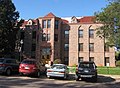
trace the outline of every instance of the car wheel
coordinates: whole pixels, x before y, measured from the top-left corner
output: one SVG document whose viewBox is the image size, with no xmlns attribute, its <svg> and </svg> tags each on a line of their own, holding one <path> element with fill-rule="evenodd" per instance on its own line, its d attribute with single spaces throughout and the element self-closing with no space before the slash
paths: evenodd
<svg viewBox="0 0 120 88">
<path fill-rule="evenodd" d="M 84 81 L 86 79 L 82 77 L 81 76 L 81 80 Z"/>
<path fill-rule="evenodd" d="M 37 75 L 36 75 L 39 79 L 40 76 L 40 72 L 37 72 Z"/>
<path fill-rule="evenodd" d="M 79 76 L 75 75 L 75 80 L 78 81 L 79 81 Z"/>
<path fill-rule="evenodd" d="M 63 78 L 66 79 L 67 79 L 67 75 L 65 74 Z"/>
<path fill-rule="evenodd" d="M 13 73 L 12 72 L 10 68 L 9 67 L 6 71 L 6 75 L 9 76 Z"/>
<path fill-rule="evenodd" d="M 23 73 L 19 73 L 20 76 L 23 76 Z"/>
<path fill-rule="evenodd" d="M 97 76 L 96 76 L 94 77 L 93 78 L 93 82 L 97 82 Z"/>
</svg>

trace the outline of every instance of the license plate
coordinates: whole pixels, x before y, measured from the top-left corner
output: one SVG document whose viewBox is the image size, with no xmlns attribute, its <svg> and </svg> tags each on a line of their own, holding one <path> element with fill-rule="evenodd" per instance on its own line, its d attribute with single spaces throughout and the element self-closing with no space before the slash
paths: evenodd
<svg viewBox="0 0 120 88">
<path fill-rule="evenodd" d="M 29 69 L 29 67 L 25 67 L 25 69 Z"/>
<path fill-rule="evenodd" d="M 81 75 L 81 77 L 92 77 L 92 75 Z"/>
<path fill-rule="evenodd" d="M 86 70 L 84 72 L 88 73 L 90 71 Z"/>
</svg>

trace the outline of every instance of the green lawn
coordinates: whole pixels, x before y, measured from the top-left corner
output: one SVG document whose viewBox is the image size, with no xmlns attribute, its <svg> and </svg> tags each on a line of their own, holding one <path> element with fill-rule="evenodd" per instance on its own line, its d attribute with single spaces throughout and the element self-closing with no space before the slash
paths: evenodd
<svg viewBox="0 0 120 88">
<path fill-rule="evenodd" d="M 102 74 L 115 75 L 120 75 L 120 67 L 97 67 L 98 74 Z M 70 74 L 71 73 L 75 73 L 76 67 L 68 67 L 69 69 Z"/>
<path fill-rule="evenodd" d="M 120 75 L 120 67 L 98 67 L 97 70 L 98 68 L 97 72 L 98 70 L 98 74 L 105 74 L 116 75 Z"/>
</svg>

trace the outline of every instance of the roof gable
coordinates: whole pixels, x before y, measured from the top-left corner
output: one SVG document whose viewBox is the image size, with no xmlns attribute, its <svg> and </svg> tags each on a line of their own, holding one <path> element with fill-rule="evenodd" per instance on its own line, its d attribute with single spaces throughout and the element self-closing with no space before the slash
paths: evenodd
<svg viewBox="0 0 120 88">
<path fill-rule="evenodd" d="M 57 17 L 52 13 L 51 12 L 49 13 L 45 16 L 44 15 L 45 18 L 48 17 L 46 18 L 51 17 Z"/>
</svg>

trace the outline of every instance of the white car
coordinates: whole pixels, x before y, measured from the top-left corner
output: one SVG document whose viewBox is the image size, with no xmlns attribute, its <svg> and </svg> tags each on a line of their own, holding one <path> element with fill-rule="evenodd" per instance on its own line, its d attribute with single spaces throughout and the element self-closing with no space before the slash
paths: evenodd
<svg viewBox="0 0 120 88">
<path fill-rule="evenodd" d="M 69 70 L 66 65 L 62 64 L 54 64 L 49 68 L 47 70 L 47 76 L 48 78 L 53 77 L 61 77 L 65 79 L 67 79 L 67 78 L 69 74 Z"/>
</svg>

